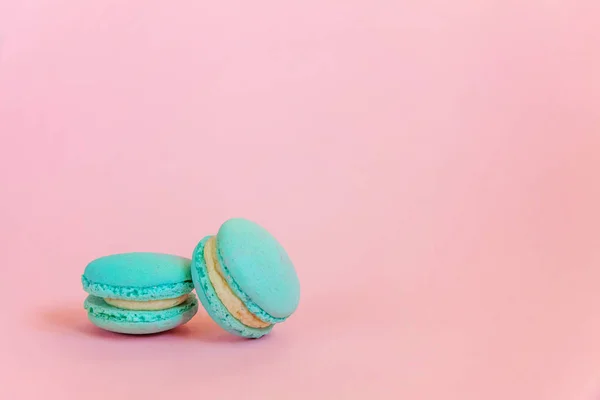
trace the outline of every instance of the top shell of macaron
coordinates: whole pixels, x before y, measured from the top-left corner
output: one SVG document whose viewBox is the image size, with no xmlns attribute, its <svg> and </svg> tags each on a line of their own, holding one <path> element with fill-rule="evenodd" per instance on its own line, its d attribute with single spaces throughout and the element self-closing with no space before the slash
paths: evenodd
<svg viewBox="0 0 600 400">
<path fill-rule="evenodd" d="M 249 309 L 259 315 L 265 313 L 276 319 L 284 319 L 291 315 L 298 307 L 300 294 L 300 286 L 298 277 L 293 264 L 284 248 L 266 229 L 251 221 L 239 218 L 227 220 L 220 228 L 217 235 L 217 248 L 218 258 L 228 283 Z"/>
<path fill-rule="evenodd" d="M 159 253 L 137 252 L 110 255 L 94 260 L 87 265 L 84 272 L 84 277 L 91 282 L 105 285 L 129 287 L 151 287 L 160 285 L 181 283 L 187 281 L 191 281 L 191 274 L 190 270 L 191 260 L 178 256 Z"/>
</svg>

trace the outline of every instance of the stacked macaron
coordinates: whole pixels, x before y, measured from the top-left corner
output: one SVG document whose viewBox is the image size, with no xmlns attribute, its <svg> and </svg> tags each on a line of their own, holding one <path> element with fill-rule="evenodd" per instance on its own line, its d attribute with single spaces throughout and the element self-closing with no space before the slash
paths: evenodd
<svg viewBox="0 0 600 400">
<path fill-rule="evenodd" d="M 111 255 L 97 259 L 88 264 L 82 277 L 83 289 L 90 294 L 85 301 L 84 306 L 92 323 L 103 329 L 119 333 L 138 334 L 147 334 L 165 331 L 186 323 L 196 314 L 198 307 L 196 296 L 192 293 L 193 287 L 190 271 L 190 260 L 185 258 L 172 255 L 155 253 L 126 253 Z"/>
<path fill-rule="evenodd" d="M 275 324 L 285 321 L 298 307 L 300 292 L 299 282 L 294 266 L 281 244 L 266 230 L 255 223 L 245 219 L 232 219 L 225 222 L 215 236 L 207 236 L 196 246 L 191 260 L 175 256 L 152 253 L 133 253 L 113 255 L 95 260 L 88 265 L 82 279 L 84 288 L 90 295 L 84 304 L 91 322 L 101 328 L 116 332 L 134 334 L 154 333 L 164 331 L 186 323 L 194 316 L 198 307 L 196 298 L 191 292 L 194 287 L 209 316 L 221 327 L 232 334 L 249 338 L 258 338 L 270 332 Z"/>
</svg>

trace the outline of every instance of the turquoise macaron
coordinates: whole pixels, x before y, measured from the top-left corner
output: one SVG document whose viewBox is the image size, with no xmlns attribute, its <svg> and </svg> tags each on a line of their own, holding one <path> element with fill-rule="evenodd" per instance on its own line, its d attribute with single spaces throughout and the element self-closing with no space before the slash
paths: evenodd
<svg viewBox="0 0 600 400">
<path fill-rule="evenodd" d="M 224 222 L 215 236 L 208 236 L 201 240 L 193 252 L 191 268 L 191 273 L 198 297 L 212 319 L 225 330 L 235 335 L 248 338 L 259 338 L 269 333 L 276 324 L 283 322 L 297 310 L 300 298 L 300 283 L 294 266 L 283 246 L 264 228 L 254 222 L 239 217 Z"/>
<path fill-rule="evenodd" d="M 86 266 L 82 279 L 83 288 L 89 295 L 85 301 L 84 306 L 92 323 L 101 328 L 109 331 L 128 334 L 150 334 L 169 330 L 186 323 L 195 315 L 198 309 L 198 302 L 195 295 L 191 293 L 194 288 L 191 276 L 191 259 L 168 254 L 139 252 L 109 255 L 92 261 Z"/>
</svg>

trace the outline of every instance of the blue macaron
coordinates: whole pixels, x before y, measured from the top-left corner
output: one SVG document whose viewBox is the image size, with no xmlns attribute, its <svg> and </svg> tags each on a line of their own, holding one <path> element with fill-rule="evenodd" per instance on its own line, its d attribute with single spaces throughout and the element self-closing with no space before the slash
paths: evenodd
<svg viewBox="0 0 600 400">
<path fill-rule="evenodd" d="M 191 260 L 178 256 L 156 253 L 125 253 L 102 257 L 91 262 L 87 266 L 82 277 L 83 288 L 89 295 L 84 304 L 91 322 L 103 329 L 119 333 L 134 334 L 146 334 L 155 333 L 171 329 L 186 323 L 195 315 L 198 309 L 197 299 L 191 292 L 193 288 L 190 266 Z"/>
<path fill-rule="evenodd" d="M 195 248 L 192 259 L 191 272 L 196 291 L 204 307 L 215 322 L 230 333 L 247 338 L 258 338 L 270 332 L 275 324 L 281 323 L 296 311 L 300 297 L 300 284 L 295 268 L 283 246 L 265 229 L 259 225 L 246 219 L 237 218 L 226 221 L 220 228 L 216 236 L 206 236 Z"/>
</svg>

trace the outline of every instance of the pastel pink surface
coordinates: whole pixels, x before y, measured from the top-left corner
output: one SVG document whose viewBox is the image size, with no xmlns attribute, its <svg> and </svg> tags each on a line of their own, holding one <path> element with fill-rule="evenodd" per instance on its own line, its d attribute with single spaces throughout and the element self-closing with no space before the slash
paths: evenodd
<svg viewBox="0 0 600 400">
<path fill-rule="evenodd" d="M 0 163 L 3 324 L 1 350 L 0 399 L 127 399 L 131 398 L 282 399 L 593 399 L 600 395 L 600 267 L 600 30 L 598 1 L 332 1 L 146 1 L 0 1 Z M 190 255 L 197 241 L 234 215 L 256 219 L 280 238 L 297 265 L 304 292 L 298 313 L 263 340 L 244 342 L 222 333 L 203 311 L 188 326 L 157 337 L 129 337 L 100 332 L 86 321 L 79 278 L 86 263 L 97 256 L 124 251 L 158 251 Z"/>
</svg>

